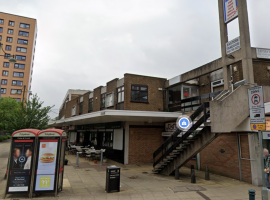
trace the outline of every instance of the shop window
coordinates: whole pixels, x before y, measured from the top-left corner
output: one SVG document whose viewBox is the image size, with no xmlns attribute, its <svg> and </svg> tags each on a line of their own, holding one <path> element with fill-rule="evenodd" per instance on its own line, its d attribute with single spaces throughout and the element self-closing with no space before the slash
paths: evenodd
<svg viewBox="0 0 270 200">
<path fill-rule="evenodd" d="M 89 140 L 90 142 L 90 146 L 96 146 L 97 144 L 97 132 L 90 132 Z"/>
<path fill-rule="evenodd" d="M 93 98 L 90 98 L 89 101 L 89 107 L 88 111 L 89 113 L 93 111 Z"/>
<path fill-rule="evenodd" d="M 117 88 L 117 101 L 118 103 L 123 102 L 124 102 L 124 86 L 120 86 L 122 87 Z"/>
<path fill-rule="evenodd" d="M 146 102 L 147 104 L 148 100 L 148 86 L 142 85 L 132 85 L 131 88 L 131 101 L 134 102 Z"/>
<path fill-rule="evenodd" d="M 80 144 L 84 144 L 84 133 L 80 133 L 79 144 L 80 146 Z"/>
<path fill-rule="evenodd" d="M 113 148 L 113 132 L 103 132 L 102 145 L 104 147 Z"/>
<path fill-rule="evenodd" d="M 106 94 L 101 94 L 101 103 L 100 108 L 103 109 L 105 108 L 105 102 Z"/>
</svg>

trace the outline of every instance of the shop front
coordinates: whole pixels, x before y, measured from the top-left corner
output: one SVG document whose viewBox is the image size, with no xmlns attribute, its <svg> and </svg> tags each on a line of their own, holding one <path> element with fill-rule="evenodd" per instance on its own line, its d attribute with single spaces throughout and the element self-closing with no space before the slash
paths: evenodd
<svg viewBox="0 0 270 200">
<path fill-rule="evenodd" d="M 69 144 L 75 144 L 79 146 L 89 146 L 93 147 L 97 150 L 106 149 L 105 154 L 106 157 L 121 163 L 124 163 L 124 130 L 122 122 L 113 122 L 109 123 L 103 123 L 95 124 L 81 125 L 75 126 L 75 130 L 69 130 Z"/>
</svg>

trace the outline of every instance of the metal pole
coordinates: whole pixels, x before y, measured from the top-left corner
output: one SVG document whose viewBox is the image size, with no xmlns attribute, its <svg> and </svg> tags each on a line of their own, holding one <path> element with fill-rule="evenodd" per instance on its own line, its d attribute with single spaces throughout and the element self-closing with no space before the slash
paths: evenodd
<svg viewBox="0 0 270 200">
<path fill-rule="evenodd" d="M 100 165 L 103 165 L 103 150 L 101 148 L 101 154 Z"/>
<path fill-rule="evenodd" d="M 77 152 L 76 167 L 79 167 L 79 156 L 80 152 Z"/>
<path fill-rule="evenodd" d="M 24 99 L 25 93 L 26 85 L 24 85 L 23 94 L 22 102 L 24 103 Z"/>
<path fill-rule="evenodd" d="M 262 200 L 268 200 L 268 191 L 266 187 L 265 175 L 264 168 L 263 150 L 262 141 L 262 132 L 260 131 L 258 131 L 259 137 L 260 153 L 261 169 L 262 173 L 262 177 L 263 187 L 261 192 L 262 194 Z"/>
<path fill-rule="evenodd" d="M 237 139 L 238 153 L 239 168 L 239 180 L 242 181 L 242 177 L 241 162 L 241 155 L 240 150 L 241 152 L 240 145 L 240 141 L 239 134 L 237 134 Z"/>
</svg>

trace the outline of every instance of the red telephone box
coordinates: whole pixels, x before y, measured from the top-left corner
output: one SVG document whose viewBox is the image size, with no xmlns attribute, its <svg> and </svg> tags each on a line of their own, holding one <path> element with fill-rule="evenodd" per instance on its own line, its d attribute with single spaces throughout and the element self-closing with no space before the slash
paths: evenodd
<svg viewBox="0 0 270 200">
<path fill-rule="evenodd" d="M 42 192 L 54 192 L 57 196 L 57 192 L 62 189 L 63 169 L 65 156 L 65 152 L 66 134 L 63 130 L 59 129 L 46 129 L 38 133 L 37 152 L 36 167 L 36 171 L 34 179 L 34 189 L 33 191 L 37 193 Z M 61 182 L 60 179 L 58 179 L 61 178 Z"/>
<path fill-rule="evenodd" d="M 7 173 L 8 177 L 7 178 L 6 194 L 23 193 L 30 193 L 31 191 L 32 179 L 31 181 L 32 172 L 35 166 L 33 162 L 35 156 L 35 148 L 36 138 L 40 130 L 32 129 L 24 129 L 14 132 L 12 135 L 12 139 L 9 159 Z"/>
</svg>

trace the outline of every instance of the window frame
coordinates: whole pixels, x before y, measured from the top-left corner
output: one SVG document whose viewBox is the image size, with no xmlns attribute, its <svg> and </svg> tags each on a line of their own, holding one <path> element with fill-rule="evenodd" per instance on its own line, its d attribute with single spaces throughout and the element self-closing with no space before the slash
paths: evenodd
<svg viewBox="0 0 270 200">
<path fill-rule="evenodd" d="M 7 36 L 6 42 L 11 43 L 13 42 L 13 37 L 8 37 Z M 8 39 L 10 39 L 11 38 L 11 41 L 8 41 Z"/>
<path fill-rule="evenodd" d="M 19 30 L 18 34 L 19 36 L 28 37 L 29 37 L 29 32 L 25 31 L 23 31 Z M 25 35 L 19 34 L 22 33 L 27 33 L 27 36 Z"/>
<path fill-rule="evenodd" d="M 17 44 L 28 45 L 28 40 L 19 38 L 18 37 Z M 27 43 L 23 43 L 25 42 L 21 43 L 18 41 L 20 40 L 27 41 Z"/>
<path fill-rule="evenodd" d="M 20 55 L 16 55 L 15 58 L 17 60 L 24 61 L 26 61 L 26 56 Z M 19 56 L 20 58 L 24 57 L 24 60 L 22 59 L 18 59 Z"/>
<path fill-rule="evenodd" d="M 22 89 L 12 89 L 10 91 L 11 96 L 12 95 L 21 95 L 22 93 Z M 13 90 L 14 90 L 18 91 L 15 93 L 12 93 Z M 17 93 L 19 90 L 20 92 L 21 93 Z"/>
<path fill-rule="evenodd" d="M 16 80 L 12 80 L 12 85 L 15 86 L 23 86 L 23 81 Z M 15 84 L 13 84 L 14 81 L 19 82 L 21 82 L 21 85 Z"/>
<path fill-rule="evenodd" d="M 117 103 L 123 103 L 125 99 L 124 96 L 125 91 L 124 86 L 121 86 L 117 88 Z M 122 96 L 123 101 L 119 101 L 119 93 L 121 93 L 121 98 Z M 120 92 L 119 90 L 120 88 Z"/>
<path fill-rule="evenodd" d="M 14 33 L 14 29 L 8 29 L 7 32 L 7 34 L 13 35 Z M 12 33 L 9 33 L 9 31 L 12 31 Z"/>
<path fill-rule="evenodd" d="M 8 77 L 9 75 L 9 71 L 5 70 L 2 71 L 2 76 Z M 7 72 L 7 75 L 4 75 L 4 72 Z"/>
<path fill-rule="evenodd" d="M 3 25 L 4 23 L 4 19 L 0 19 L 0 24 Z"/>
<path fill-rule="evenodd" d="M 88 113 L 92 112 L 93 110 L 93 98 L 89 98 L 88 107 Z M 90 107 L 90 103 L 91 105 L 91 110 Z"/>
<path fill-rule="evenodd" d="M 19 72 L 13 71 L 13 77 L 24 78 L 24 72 Z M 14 72 L 15 73 L 23 74 L 23 76 L 14 76 Z"/>
<path fill-rule="evenodd" d="M 8 81 L 8 79 L 1 79 L 1 85 L 7 85 Z M 6 81 L 5 82 L 5 83 L 2 82 Z"/>
<path fill-rule="evenodd" d="M 1 29 L 0 33 L 3 33 L 3 27 L 0 27 L 0 31 Z"/>
<path fill-rule="evenodd" d="M 0 88 L 0 93 L 2 94 L 6 94 L 6 88 Z M 5 92 L 2 92 L 3 89 Z"/>
<path fill-rule="evenodd" d="M 14 63 L 14 69 L 25 69 L 25 68 L 25 64 L 19 63 Z M 23 65 L 24 67 L 22 68 L 16 67 L 16 65 Z"/>
<path fill-rule="evenodd" d="M 21 47 L 17 46 L 16 48 L 16 52 L 18 52 L 27 53 L 27 49 L 26 47 Z M 25 49 L 26 51 L 25 52 L 23 51 L 18 51 L 18 48 L 23 49 Z"/>
<path fill-rule="evenodd" d="M 144 103 L 148 104 L 149 102 L 149 92 L 148 92 L 149 90 L 148 85 L 136 84 L 131 84 L 131 96 L 130 102 L 139 103 Z M 147 101 L 142 101 L 132 100 L 132 91 L 139 91 L 139 93 L 142 92 L 147 92 Z M 138 87 L 139 87 L 139 90 L 136 90 L 132 89 L 133 86 Z M 148 89 L 146 90 L 141 90 L 141 87 L 145 87 Z M 139 96 L 140 98 L 140 93 Z"/>
<path fill-rule="evenodd" d="M 5 47 L 5 51 L 11 51 L 12 50 L 12 46 L 10 45 L 6 45 Z M 7 47 L 10 47 L 10 49 L 7 49 Z"/>
<path fill-rule="evenodd" d="M 83 113 L 83 101 L 79 103 L 79 115 L 82 115 Z"/>
<path fill-rule="evenodd" d="M 21 22 L 19 26 L 19 28 L 21 28 L 26 29 L 30 29 L 30 26 L 30 24 L 23 23 Z M 29 27 L 27 28 L 25 26 L 26 25 L 28 25 Z M 24 25 L 23 27 L 20 25 Z"/>
<path fill-rule="evenodd" d="M 106 93 L 105 93 L 101 94 L 100 98 L 101 96 L 100 101 L 100 109 L 104 109 L 106 106 Z M 104 107 L 103 104 L 103 99 L 104 101 Z"/>
<path fill-rule="evenodd" d="M 8 25 L 9 26 L 14 27 L 15 25 L 15 21 L 9 20 Z M 9 24 L 12 23 L 14 25 Z"/>
<path fill-rule="evenodd" d="M 4 62 L 3 65 L 4 68 L 9 68 L 10 64 L 9 62 Z M 8 66 L 4 65 L 7 64 L 8 64 Z"/>
</svg>

